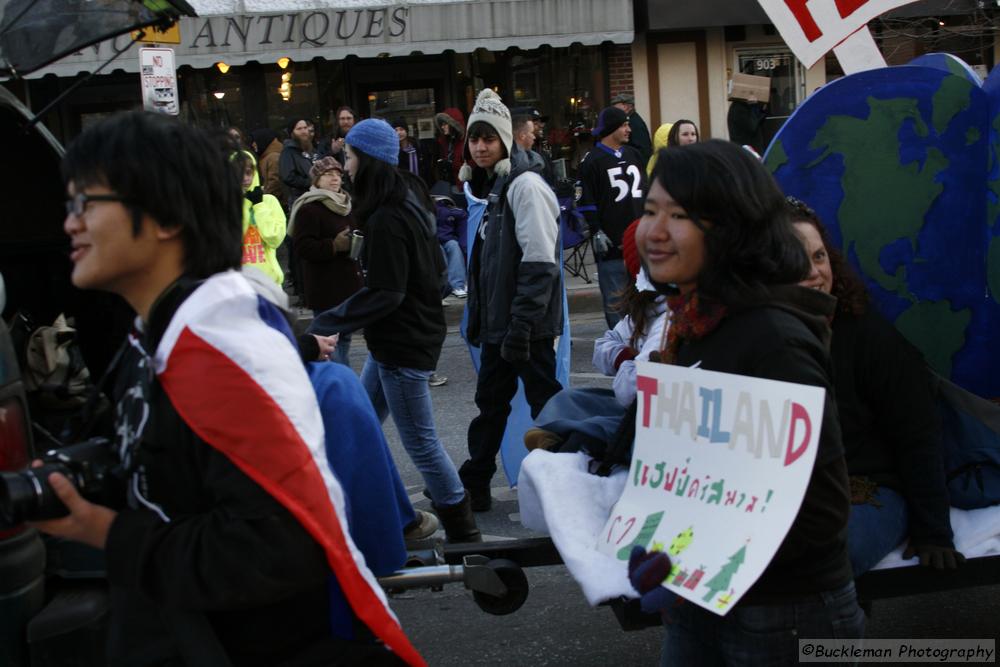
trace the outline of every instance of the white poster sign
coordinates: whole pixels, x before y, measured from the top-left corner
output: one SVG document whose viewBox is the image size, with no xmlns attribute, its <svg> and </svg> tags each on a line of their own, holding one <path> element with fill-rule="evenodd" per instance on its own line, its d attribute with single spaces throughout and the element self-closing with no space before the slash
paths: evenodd
<svg viewBox="0 0 1000 667">
<path fill-rule="evenodd" d="M 857 31 L 866 27 L 868 22 L 882 14 L 896 8 L 910 3 L 915 0 L 759 0 L 760 4 L 795 55 L 806 67 L 810 67 L 826 54 Z"/>
<path fill-rule="evenodd" d="M 140 48 L 140 73 L 141 91 L 144 110 L 175 115 L 179 114 L 179 100 L 173 48 L 153 48 Z"/>
<path fill-rule="evenodd" d="M 625 563 L 634 544 L 668 553 L 674 565 L 663 586 L 716 614 L 725 615 L 764 572 L 793 523 L 803 499 L 816 456 L 826 393 L 822 388 L 646 362 L 637 363 L 638 405 L 634 453 L 625 489 L 598 538 L 597 549 Z"/>
</svg>

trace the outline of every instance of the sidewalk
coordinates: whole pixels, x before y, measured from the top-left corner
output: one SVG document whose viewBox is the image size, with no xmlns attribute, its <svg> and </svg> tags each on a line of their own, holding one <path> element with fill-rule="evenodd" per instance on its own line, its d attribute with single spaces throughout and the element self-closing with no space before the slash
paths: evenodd
<svg viewBox="0 0 1000 667">
<path fill-rule="evenodd" d="M 564 272 L 569 310 L 571 318 L 582 314 L 603 313 L 603 305 L 597 279 L 596 265 L 589 249 L 580 276 L 574 276 L 568 270 Z M 446 320 L 449 328 L 457 327 L 461 321 L 466 300 L 450 296 L 444 300 Z M 583 278 L 585 274 L 589 279 L 589 283 Z"/>
</svg>

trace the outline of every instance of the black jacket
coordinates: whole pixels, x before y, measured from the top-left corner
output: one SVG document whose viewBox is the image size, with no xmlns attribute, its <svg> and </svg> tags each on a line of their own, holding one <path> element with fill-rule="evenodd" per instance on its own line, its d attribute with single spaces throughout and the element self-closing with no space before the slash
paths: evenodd
<svg viewBox="0 0 1000 667">
<path fill-rule="evenodd" d="M 311 187 L 310 169 L 317 156 L 313 154 L 306 154 L 294 139 L 286 139 L 283 144 L 283 148 L 279 158 L 279 175 L 288 192 L 288 199 L 287 204 L 290 209 L 292 203 Z"/>
<path fill-rule="evenodd" d="M 132 475 L 128 506 L 120 511 L 112 525 L 105 548 L 112 599 L 111 664 L 164 664 L 171 656 L 184 655 L 186 664 L 221 664 L 216 651 L 223 651 L 234 665 L 273 665 L 330 638 L 329 568 L 323 550 L 287 510 L 226 457 L 195 434 L 174 407 L 153 374 L 146 350 L 152 353 L 180 304 L 195 287 L 178 283 L 155 303 L 146 333 L 138 336 L 123 358 L 117 386 L 117 447 L 127 452 L 124 459 Z"/>
<path fill-rule="evenodd" d="M 909 512 L 909 537 L 919 542 L 947 546 L 952 545 L 948 497 L 939 435 L 940 431 L 930 377 L 923 356 L 887 321 L 871 307 L 860 317 L 839 312 L 834 319 L 831 353 L 834 366 L 836 393 L 848 469 L 851 475 L 864 476 L 899 493 L 905 498 Z"/>
<path fill-rule="evenodd" d="M 309 327 L 308 332 L 321 335 L 354 331 L 363 327 L 368 348 L 376 360 L 387 365 L 433 371 L 436 367 L 447 331 L 440 295 L 440 276 L 445 269 L 443 256 L 436 237 L 436 218 L 421 205 L 411 190 L 401 206 L 382 205 L 366 220 L 363 255 L 366 272 L 366 286 L 334 308 L 318 314 Z"/>
<path fill-rule="evenodd" d="M 837 588 L 853 579 L 847 549 L 847 522 L 849 514 L 849 486 L 832 384 L 828 351 L 829 331 L 826 318 L 832 313 L 834 300 L 827 295 L 795 286 L 772 287 L 772 299 L 765 303 L 730 312 L 714 331 L 703 338 L 682 344 L 676 361 L 678 365 L 691 366 L 700 361 L 702 369 L 818 386 L 827 390 L 816 462 L 799 513 L 771 563 L 739 604 L 749 604 L 792 599 Z"/>
<path fill-rule="evenodd" d="M 652 142 L 649 130 L 645 122 L 637 112 L 633 111 L 628 117 L 629 124 L 632 131 L 628 145 L 635 149 L 639 154 L 644 164 L 648 162 L 653 152 Z"/>
<path fill-rule="evenodd" d="M 534 152 L 521 150 L 514 145 L 512 152 L 512 170 L 507 176 L 496 178 L 488 195 L 489 203 L 473 245 L 468 280 L 469 286 L 467 339 L 474 344 L 486 343 L 501 344 L 513 321 L 530 329 L 532 341 L 558 336 L 563 329 L 562 286 L 559 260 L 561 247 L 557 204 L 555 217 L 547 218 L 545 202 L 535 202 L 515 212 L 508 201 L 508 190 L 516 179 L 534 171 L 541 179 L 544 165 L 540 156 Z M 518 239 L 516 215 L 533 216 L 528 225 L 522 227 L 522 237 Z M 554 193 L 548 188 L 545 194 L 538 192 L 537 197 L 550 196 L 555 203 Z M 530 248 L 532 256 L 525 262 L 525 246 Z M 485 238 L 481 235 L 485 225 Z"/>
</svg>

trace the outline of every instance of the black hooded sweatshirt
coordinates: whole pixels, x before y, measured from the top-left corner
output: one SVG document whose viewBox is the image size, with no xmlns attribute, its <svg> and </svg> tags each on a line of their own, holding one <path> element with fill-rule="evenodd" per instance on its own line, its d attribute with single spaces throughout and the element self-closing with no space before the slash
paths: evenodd
<svg viewBox="0 0 1000 667">
<path fill-rule="evenodd" d="M 730 309 L 717 328 L 703 338 L 681 343 L 675 364 L 689 367 L 699 362 L 701 369 L 817 386 L 826 390 L 823 418 L 816 460 L 801 508 L 771 563 L 739 604 L 746 605 L 790 602 L 846 585 L 853 577 L 847 551 L 847 524 L 850 507 L 849 484 L 831 375 L 828 317 L 832 316 L 835 300 L 826 294 L 796 286 L 771 286 L 769 299 L 756 304 Z"/>
<path fill-rule="evenodd" d="M 309 329 L 309 333 L 321 335 L 348 332 L 363 328 L 368 349 L 377 361 L 387 365 L 433 371 L 436 367 L 447 329 L 441 300 L 440 276 L 444 268 L 444 260 L 436 236 L 436 219 L 419 202 L 411 190 L 402 205 L 381 206 L 366 220 L 363 255 L 366 277 L 366 286 L 336 307 L 317 315 Z"/>
</svg>

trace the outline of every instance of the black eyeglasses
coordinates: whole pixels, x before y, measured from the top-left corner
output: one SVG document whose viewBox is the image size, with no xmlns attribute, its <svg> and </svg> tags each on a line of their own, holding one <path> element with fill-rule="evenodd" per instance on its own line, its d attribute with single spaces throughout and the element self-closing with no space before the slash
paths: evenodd
<svg viewBox="0 0 1000 667">
<path fill-rule="evenodd" d="M 66 214 L 79 217 L 83 215 L 89 202 L 96 201 L 106 201 L 123 202 L 127 201 L 123 197 L 116 195 L 100 195 L 98 194 L 92 195 L 84 193 L 77 193 L 74 197 L 68 198 L 65 202 Z"/>
</svg>

